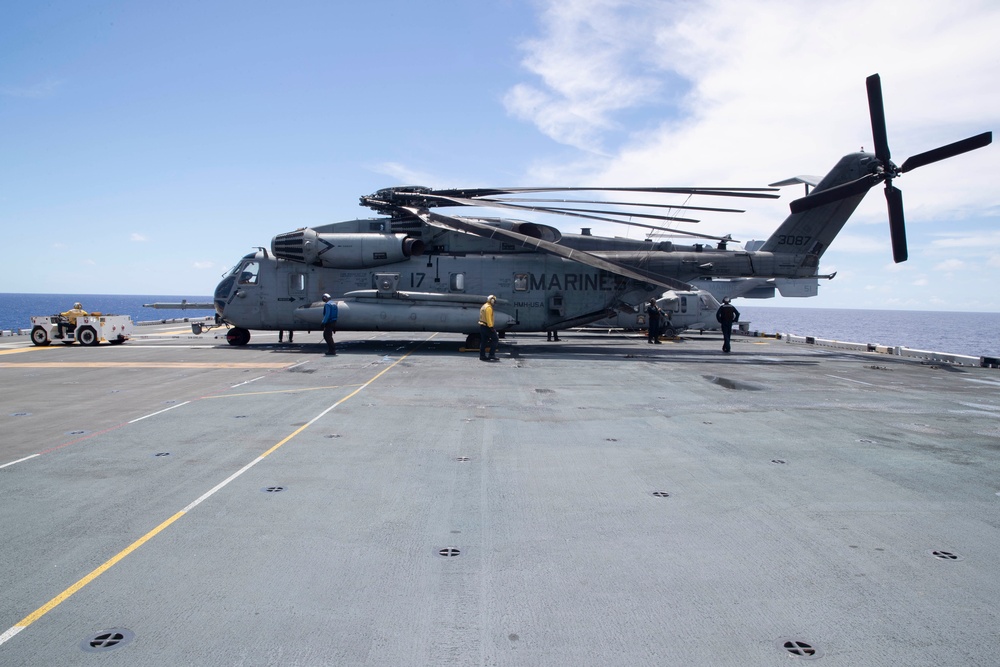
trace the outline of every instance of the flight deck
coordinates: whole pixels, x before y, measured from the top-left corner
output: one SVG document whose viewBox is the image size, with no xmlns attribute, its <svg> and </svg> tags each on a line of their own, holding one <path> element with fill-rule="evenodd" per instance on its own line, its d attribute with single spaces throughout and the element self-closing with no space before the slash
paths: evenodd
<svg viewBox="0 0 1000 667">
<path fill-rule="evenodd" d="M 296 332 L 294 343 L 279 343 L 277 332 L 255 332 L 251 344 L 235 348 L 214 332 L 195 336 L 183 323 L 142 327 L 123 345 L 33 347 L 28 340 L 0 339 L 0 532 L 0 665 L 788 665 L 799 659 L 822 665 L 1000 665 L 1000 371 L 849 349 L 831 349 L 770 338 L 734 336 L 732 354 L 721 353 L 721 336 L 705 333 L 650 346 L 643 334 L 562 331 L 557 343 L 540 334 L 509 335 L 501 341 L 499 363 L 481 363 L 459 334 L 350 332 L 337 335 L 338 356 L 326 358 L 320 333 Z"/>
</svg>

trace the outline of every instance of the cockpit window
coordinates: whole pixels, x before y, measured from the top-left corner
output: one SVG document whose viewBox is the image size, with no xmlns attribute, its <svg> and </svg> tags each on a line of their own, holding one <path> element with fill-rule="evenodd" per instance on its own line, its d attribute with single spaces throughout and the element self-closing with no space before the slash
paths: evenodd
<svg viewBox="0 0 1000 667">
<path fill-rule="evenodd" d="M 259 264 L 256 262 L 246 262 L 241 268 L 238 280 L 238 284 L 243 285 L 253 285 L 257 284 L 259 268 Z"/>
</svg>

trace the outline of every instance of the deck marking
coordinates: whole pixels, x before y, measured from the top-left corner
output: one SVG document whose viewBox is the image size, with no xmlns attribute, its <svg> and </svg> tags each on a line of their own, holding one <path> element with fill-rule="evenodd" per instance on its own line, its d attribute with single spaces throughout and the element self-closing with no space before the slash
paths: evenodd
<svg viewBox="0 0 1000 667">
<path fill-rule="evenodd" d="M 148 414 L 138 418 L 125 422 L 128 424 L 132 424 L 150 417 L 161 414 L 168 411 L 182 406 L 191 402 L 189 401 L 185 401 L 183 402 L 153 413 Z"/>
<path fill-rule="evenodd" d="M 16 348 L 0 350 L 0 355 L 15 354 L 25 352 L 38 351 L 46 349 L 59 349 L 55 347 L 39 346 L 34 346 L 32 347 L 28 347 Z"/>
<path fill-rule="evenodd" d="M 247 369 L 261 368 L 266 369 L 282 369 L 289 365 L 285 362 L 260 362 L 256 363 L 226 362 L 219 363 L 213 362 L 119 362 L 109 361 L 107 362 L 38 362 L 16 363 L 0 363 L 0 368 L 143 368 L 186 369 L 216 369 L 220 368 Z"/>
<path fill-rule="evenodd" d="M 994 386 L 1000 386 L 1000 382 L 993 380 L 987 380 L 971 378 L 962 378 L 968 382 L 984 384 Z"/>
<path fill-rule="evenodd" d="M 0 635 L 0 645 L 12 638 L 77 592 L 180 518 L 189 511 L 216 493 L 327 414 L 363 390 L 401 362 L 420 347 L 424 343 L 420 343 L 393 363 L 382 370 L 345 397 L 340 399 L 249 463 L 178 512 L 131 544 L 113 557 Z M 437 335 L 432 334 L 427 340 Z"/>
<path fill-rule="evenodd" d="M 231 386 L 230 388 L 235 388 L 240 386 L 245 385 L 250 383 L 264 378 L 266 376 L 261 376 L 245 381 Z"/>
<path fill-rule="evenodd" d="M 0 464 L 0 469 L 8 467 L 41 455 L 37 453 L 11 462 L 1 465 Z"/>
<path fill-rule="evenodd" d="M 363 385 L 333 385 L 331 386 L 303 387 L 304 388 L 289 388 L 265 391 L 255 392 L 233 393 L 210 395 L 199 397 L 199 400 L 210 399 L 233 398 L 274 394 L 283 394 L 332 389 L 344 388 Z"/>
<path fill-rule="evenodd" d="M 869 386 L 875 386 L 874 384 L 842 377 L 828 374 L 825 376 L 846 381 L 864 385 Z"/>
</svg>

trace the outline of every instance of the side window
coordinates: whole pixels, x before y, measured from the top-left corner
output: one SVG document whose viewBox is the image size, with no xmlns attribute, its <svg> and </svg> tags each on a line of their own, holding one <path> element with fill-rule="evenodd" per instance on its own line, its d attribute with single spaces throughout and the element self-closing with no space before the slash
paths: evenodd
<svg viewBox="0 0 1000 667">
<path fill-rule="evenodd" d="M 306 274 L 302 273 L 293 273 L 289 275 L 289 280 L 288 287 L 289 293 L 304 293 L 306 289 Z"/>
<path fill-rule="evenodd" d="M 253 285 L 257 284 L 258 280 L 259 264 L 256 262 L 247 262 L 242 268 L 238 282 L 241 285 Z"/>
<path fill-rule="evenodd" d="M 527 291 L 528 287 L 528 275 L 523 273 L 519 273 L 514 275 L 513 287 L 514 291 Z"/>
<path fill-rule="evenodd" d="M 464 277 L 465 273 L 454 273 L 450 275 L 450 291 L 455 292 L 465 292 Z"/>
</svg>

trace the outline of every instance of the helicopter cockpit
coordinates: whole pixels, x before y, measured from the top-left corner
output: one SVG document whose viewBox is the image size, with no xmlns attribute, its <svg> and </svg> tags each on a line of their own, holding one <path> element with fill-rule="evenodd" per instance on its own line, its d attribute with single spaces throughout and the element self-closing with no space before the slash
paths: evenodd
<svg viewBox="0 0 1000 667">
<path fill-rule="evenodd" d="M 216 288 L 214 296 L 215 311 L 221 316 L 235 288 L 254 286 L 258 284 L 260 264 L 257 260 L 256 252 L 243 257 L 240 262 L 230 270 Z"/>
</svg>

